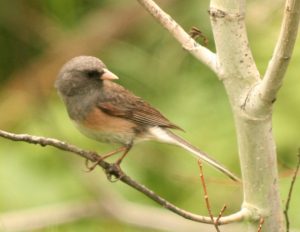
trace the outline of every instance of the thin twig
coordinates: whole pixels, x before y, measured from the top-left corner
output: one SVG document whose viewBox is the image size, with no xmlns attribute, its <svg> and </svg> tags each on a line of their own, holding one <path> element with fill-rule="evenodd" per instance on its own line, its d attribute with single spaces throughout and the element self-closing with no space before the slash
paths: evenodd
<svg viewBox="0 0 300 232">
<path fill-rule="evenodd" d="M 212 213 L 210 204 L 209 200 L 208 193 L 206 186 L 205 180 L 203 172 L 202 163 L 200 159 L 198 160 L 199 172 L 201 181 L 203 188 L 205 201 L 209 216 L 211 219 L 212 224 L 214 225 L 217 232 L 220 232 L 218 225 L 216 222 L 218 220 L 214 220 L 214 217 Z"/>
<path fill-rule="evenodd" d="M 205 47 L 197 43 L 172 17 L 165 12 L 152 0 L 137 0 L 141 5 L 143 7 L 166 29 L 171 33 L 171 34 L 182 46 L 185 49 L 193 55 L 199 60 L 208 66 L 213 71 L 217 74 L 217 62 L 215 54 Z"/>
<path fill-rule="evenodd" d="M 259 224 L 257 232 L 261 232 L 264 222 L 264 218 L 262 216 L 259 221 Z"/>
<path fill-rule="evenodd" d="M 225 204 L 220 211 L 218 216 L 215 222 L 217 224 L 219 224 L 219 221 L 221 217 L 222 217 L 224 213 L 227 208 L 227 207 Z"/>
<path fill-rule="evenodd" d="M 299 25 L 300 13 L 300 0 L 287 0 L 285 7 L 284 16 L 279 37 L 272 57 L 267 68 L 265 75 L 260 86 L 258 86 L 259 94 L 258 96 L 265 101 L 272 103 L 275 101 L 277 92 L 281 86 L 282 82 L 288 66 L 294 47 L 296 40 Z"/>
<path fill-rule="evenodd" d="M 145 186 L 139 183 L 128 176 L 119 168 L 115 165 L 102 160 L 98 165 L 102 167 L 107 174 L 107 175 L 112 176 L 142 193 L 157 203 L 169 210 L 180 216 L 190 220 L 204 223 L 208 224 L 212 224 L 211 218 L 205 216 L 197 215 L 182 209 L 172 204 L 149 189 Z M 42 146 L 50 146 L 55 147 L 61 150 L 68 151 L 72 153 L 80 156 L 93 162 L 98 161 L 101 156 L 98 153 L 84 150 L 77 147 L 73 145 L 56 139 L 30 135 L 26 134 L 16 134 L 0 130 L 0 137 L 15 141 L 21 141 L 33 144 L 38 144 Z M 244 218 L 249 216 L 249 212 L 245 209 L 243 209 L 238 212 L 221 218 L 218 224 L 228 224 L 233 222 L 242 221 Z"/>
<path fill-rule="evenodd" d="M 288 212 L 291 199 L 294 186 L 298 173 L 300 165 L 300 149 L 299 147 L 298 154 L 298 160 L 296 168 L 294 173 L 292 179 L 290 186 L 286 203 L 284 212 L 286 223 L 286 231 L 289 232 L 289 228 L 290 224 L 289 219 Z"/>
</svg>

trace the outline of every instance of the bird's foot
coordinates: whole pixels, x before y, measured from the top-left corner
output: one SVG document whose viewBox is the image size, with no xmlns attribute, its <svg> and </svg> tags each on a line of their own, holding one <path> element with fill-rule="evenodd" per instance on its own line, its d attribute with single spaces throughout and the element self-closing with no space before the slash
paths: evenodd
<svg viewBox="0 0 300 232">
<path fill-rule="evenodd" d="M 104 160 L 104 157 L 99 157 L 99 159 L 92 163 L 94 164 L 90 165 L 89 166 L 89 161 L 90 160 L 86 159 L 85 164 L 86 168 L 86 172 L 90 172 L 94 170 L 97 165 L 103 160 Z"/>
<path fill-rule="evenodd" d="M 105 169 L 105 171 L 107 178 L 110 182 L 116 182 L 123 178 L 125 175 L 123 171 L 122 171 L 119 163 L 118 162 L 114 162 L 116 163 L 110 164 L 109 168 Z"/>
<path fill-rule="evenodd" d="M 90 167 L 89 162 L 89 161 L 90 160 L 86 159 L 85 165 L 87 169 L 86 173 L 87 172 L 90 172 L 94 170 L 97 165 L 107 158 L 114 155 L 115 154 L 125 150 L 126 152 L 128 149 L 128 148 L 124 146 L 122 147 L 121 147 L 117 149 L 102 156 L 99 156 L 95 162 Z M 121 162 L 124 157 L 124 154 L 122 157 L 117 160 L 116 164 L 120 165 Z"/>
</svg>

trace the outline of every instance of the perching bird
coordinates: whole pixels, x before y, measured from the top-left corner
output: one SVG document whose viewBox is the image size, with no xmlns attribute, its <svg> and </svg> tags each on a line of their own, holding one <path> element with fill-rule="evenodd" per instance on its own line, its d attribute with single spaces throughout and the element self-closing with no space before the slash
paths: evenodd
<svg viewBox="0 0 300 232">
<path fill-rule="evenodd" d="M 119 78 L 107 69 L 103 62 L 96 57 L 86 56 L 80 56 L 72 59 L 65 64 L 60 71 L 57 79 L 55 85 L 66 106 L 69 116 L 75 124 L 79 131 L 88 137 L 101 142 L 121 144 L 120 148 L 107 154 L 104 158 L 119 152 L 123 151 L 123 155 L 115 162 L 119 165 L 134 144 L 137 142 L 145 140 L 156 140 L 165 143 L 175 144 L 190 152 L 198 158 L 205 161 L 225 174 L 235 181 L 240 179 L 216 161 L 203 152 L 169 130 L 172 129 L 181 129 L 171 122 L 152 106 L 123 87 L 113 82 L 113 81 Z"/>
</svg>

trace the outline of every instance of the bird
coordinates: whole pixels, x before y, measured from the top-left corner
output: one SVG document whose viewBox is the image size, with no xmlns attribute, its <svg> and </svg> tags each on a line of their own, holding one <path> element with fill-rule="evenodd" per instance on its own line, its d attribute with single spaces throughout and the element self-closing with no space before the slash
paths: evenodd
<svg viewBox="0 0 300 232">
<path fill-rule="evenodd" d="M 239 178 L 218 162 L 199 149 L 171 131 L 172 129 L 182 130 L 180 127 L 170 121 L 166 117 L 150 104 L 115 82 L 119 77 L 110 71 L 104 63 L 96 57 L 81 55 L 73 58 L 65 63 L 59 72 L 55 83 L 55 87 L 65 105 L 70 118 L 81 133 L 90 138 L 100 142 L 117 144 L 121 147 L 106 154 L 99 159 L 91 169 L 91 170 L 102 160 L 117 153 L 124 152 L 115 163 L 119 166 L 134 144 L 141 141 L 152 140 L 170 144 L 176 145 L 191 153 L 197 158 L 206 162 L 225 174 L 234 181 L 239 181 Z"/>
</svg>

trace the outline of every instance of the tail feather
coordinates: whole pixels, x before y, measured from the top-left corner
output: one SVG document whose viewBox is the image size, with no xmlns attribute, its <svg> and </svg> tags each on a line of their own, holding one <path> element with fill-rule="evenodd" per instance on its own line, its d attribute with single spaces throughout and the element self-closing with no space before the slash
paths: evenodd
<svg viewBox="0 0 300 232">
<path fill-rule="evenodd" d="M 182 138 L 180 136 L 176 135 L 170 131 L 159 127 L 155 127 L 151 129 L 150 130 L 152 135 L 159 141 L 174 144 L 181 147 L 186 150 L 190 152 L 197 158 L 203 160 L 209 164 L 225 174 L 230 178 L 235 181 L 236 181 L 240 182 L 241 180 L 235 175 L 217 161 L 207 155 L 206 153 L 195 147 Z"/>
</svg>

